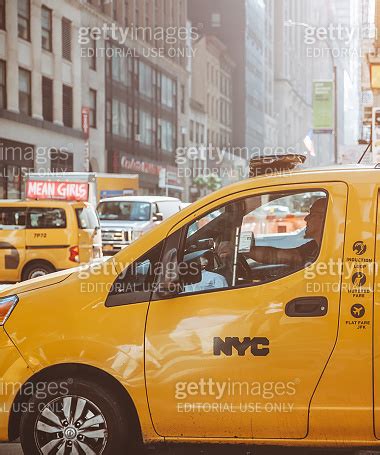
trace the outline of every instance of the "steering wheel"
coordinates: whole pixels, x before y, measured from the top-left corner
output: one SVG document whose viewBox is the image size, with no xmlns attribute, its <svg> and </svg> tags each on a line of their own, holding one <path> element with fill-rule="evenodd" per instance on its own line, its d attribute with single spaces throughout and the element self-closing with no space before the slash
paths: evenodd
<svg viewBox="0 0 380 455">
<path fill-rule="evenodd" d="M 251 268 L 248 263 L 246 258 L 243 253 L 238 253 L 237 258 L 237 277 L 248 281 L 252 281 L 253 275 L 252 277 L 252 272 Z"/>
</svg>

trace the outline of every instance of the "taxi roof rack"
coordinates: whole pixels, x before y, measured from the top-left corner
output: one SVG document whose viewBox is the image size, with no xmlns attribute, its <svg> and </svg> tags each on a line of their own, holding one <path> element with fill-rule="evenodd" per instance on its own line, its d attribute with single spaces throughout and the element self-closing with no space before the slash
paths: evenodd
<svg viewBox="0 0 380 455">
<path fill-rule="evenodd" d="M 270 155 L 266 154 L 256 155 L 250 159 L 249 168 L 249 177 L 252 178 L 257 177 L 263 175 L 270 175 L 276 173 L 288 171 L 295 169 L 297 166 L 301 165 L 305 162 L 306 158 L 306 154 L 296 153 L 291 154 L 287 153 L 275 153 Z"/>
</svg>

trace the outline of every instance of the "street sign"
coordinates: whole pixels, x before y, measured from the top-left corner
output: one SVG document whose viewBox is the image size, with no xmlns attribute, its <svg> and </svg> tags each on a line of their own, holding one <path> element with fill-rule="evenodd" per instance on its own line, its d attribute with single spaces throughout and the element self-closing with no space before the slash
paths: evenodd
<svg viewBox="0 0 380 455">
<path fill-rule="evenodd" d="M 334 129 L 334 85 L 333 81 L 313 81 L 313 129 L 314 133 L 332 133 Z"/>
</svg>

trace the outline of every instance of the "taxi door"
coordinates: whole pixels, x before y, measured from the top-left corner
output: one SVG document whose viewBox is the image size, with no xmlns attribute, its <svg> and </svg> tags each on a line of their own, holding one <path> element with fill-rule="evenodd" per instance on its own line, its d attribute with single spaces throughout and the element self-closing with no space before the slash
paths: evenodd
<svg viewBox="0 0 380 455">
<path fill-rule="evenodd" d="M 25 260 L 25 229 L 26 207 L 0 207 L 0 282 L 15 282 L 20 280 L 20 273 Z"/>
<path fill-rule="evenodd" d="M 73 206 L 77 220 L 75 228 L 78 230 L 78 235 L 79 257 L 81 263 L 85 263 L 89 262 L 95 258 L 98 258 L 102 256 L 102 243 L 99 219 L 93 207 L 92 206 L 83 204 L 78 206 Z"/>
<path fill-rule="evenodd" d="M 51 263 L 56 269 L 63 268 L 68 261 L 68 249 L 73 245 L 72 241 L 75 235 L 75 231 L 73 228 L 73 217 L 68 210 L 63 207 L 61 203 L 56 205 L 54 202 L 50 205 L 38 206 L 32 206 L 28 208 L 27 213 L 26 246 L 28 261 L 42 259 L 46 260 Z"/>
<path fill-rule="evenodd" d="M 376 439 L 380 439 L 380 388 L 379 384 L 380 378 L 380 304 L 380 281 L 379 277 L 380 251 L 380 189 L 377 196 L 377 222 L 375 238 L 376 238 L 375 251 L 374 288 L 374 300 L 373 315 L 374 325 L 372 337 L 373 343 L 374 373 L 374 380 L 373 384 L 374 390 L 374 430 Z M 360 249 L 360 258 L 363 253 Z M 369 319 L 368 315 L 367 317 L 362 319 Z"/>
<path fill-rule="evenodd" d="M 303 201 L 322 190 L 327 195 L 328 201 L 319 255 L 313 264 L 282 277 L 274 278 L 282 265 L 267 268 L 274 275 L 270 281 L 254 285 L 235 286 L 230 282 L 219 289 L 178 295 L 170 298 L 151 299 L 146 326 L 146 382 L 148 399 L 153 423 L 158 434 L 166 437 L 207 438 L 305 438 L 308 433 L 308 414 L 310 401 L 331 355 L 337 335 L 340 299 L 339 286 L 341 278 L 339 273 L 328 274 L 325 267 L 332 260 L 336 263 L 342 259 L 344 238 L 347 191 L 345 183 L 336 182 L 274 187 L 232 195 L 209 205 L 178 225 L 190 233 L 196 220 L 201 225 L 216 219 L 229 203 L 261 194 L 263 200 L 272 201 L 276 192 L 297 191 L 298 210 L 302 210 Z M 242 248 L 251 248 L 243 233 L 239 232 Z M 260 233 L 260 219 L 257 218 L 252 229 Z M 255 273 L 264 272 L 266 265 L 259 267 Z M 202 239 L 203 245 L 210 244 L 209 239 Z M 292 242 L 301 234 L 296 230 Z M 205 213 L 210 211 L 209 220 L 205 220 Z M 212 272 L 207 275 L 216 280 Z M 219 276 L 218 281 L 228 280 Z M 265 212 L 265 207 L 256 213 Z"/>
</svg>

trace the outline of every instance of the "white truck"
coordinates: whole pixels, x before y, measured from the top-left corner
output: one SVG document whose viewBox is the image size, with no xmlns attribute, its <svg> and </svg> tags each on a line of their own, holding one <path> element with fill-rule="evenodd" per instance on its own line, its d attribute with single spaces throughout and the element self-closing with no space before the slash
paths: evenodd
<svg viewBox="0 0 380 455">
<path fill-rule="evenodd" d="M 102 199 L 98 205 L 98 212 L 100 220 L 102 235 L 103 255 L 113 255 L 128 245 L 157 224 L 181 210 L 181 202 L 178 198 L 159 196 L 125 196 Z"/>
</svg>

